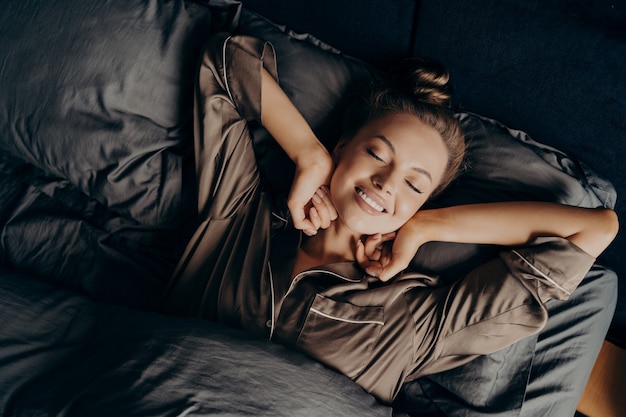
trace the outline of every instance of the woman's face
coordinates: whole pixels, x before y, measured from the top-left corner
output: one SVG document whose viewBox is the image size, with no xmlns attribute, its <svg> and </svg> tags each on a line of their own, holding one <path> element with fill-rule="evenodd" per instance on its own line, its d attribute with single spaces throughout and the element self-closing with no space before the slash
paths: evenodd
<svg viewBox="0 0 626 417">
<path fill-rule="evenodd" d="M 359 130 L 354 138 L 340 143 L 335 151 L 338 158 L 337 165 L 331 180 L 330 191 L 332 200 L 343 224 L 358 234 L 387 233 L 398 229 L 411 218 L 424 203 L 438 184 L 444 173 L 448 158 L 447 151 L 441 137 L 437 131 L 414 116 L 402 114 L 392 114 L 372 121 Z"/>
</svg>

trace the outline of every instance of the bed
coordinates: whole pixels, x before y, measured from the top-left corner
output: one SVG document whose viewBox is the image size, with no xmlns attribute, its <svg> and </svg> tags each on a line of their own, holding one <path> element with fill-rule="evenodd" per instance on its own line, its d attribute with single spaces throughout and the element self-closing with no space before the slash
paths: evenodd
<svg viewBox="0 0 626 417">
<path fill-rule="evenodd" d="M 2 18 L 0 76 L 0 318 L 0 416 L 189 416 L 193 415 L 424 416 L 544 415 L 546 407 L 573 412 L 612 319 L 617 293 L 617 274 L 598 262 L 569 301 L 549 303 L 551 318 L 546 328 L 538 335 L 452 371 L 407 383 L 393 407 L 382 406 L 348 379 L 295 351 L 201 319 L 165 316 L 158 311 L 169 278 L 195 226 L 192 123 L 193 86 L 199 50 L 211 34 L 226 32 L 268 40 L 277 51 L 279 81 L 327 147 L 337 140 L 341 110 L 348 97 L 381 74 L 380 62 L 353 58 L 309 33 L 296 32 L 230 0 L 204 2 L 168 1 L 9 1 Z M 617 194 L 613 184 L 582 161 L 491 118 L 460 109 L 458 115 L 468 140 L 468 169 L 432 206 L 488 201 L 521 200 L 555 201 L 585 207 L 615 207 Z M 498 247 L 429 243 L 415 257 L 411 267 L 449 279 L 497 254 Z M 278 194 L 287 192 L 294 167 L 261 126 L 251 125 L 257 157 L 268 188 Z"/>
</svg>

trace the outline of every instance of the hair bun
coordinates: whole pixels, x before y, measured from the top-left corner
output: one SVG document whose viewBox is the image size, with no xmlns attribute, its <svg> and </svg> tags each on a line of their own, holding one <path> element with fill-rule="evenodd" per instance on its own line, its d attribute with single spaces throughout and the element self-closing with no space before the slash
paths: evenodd
<svg viewBox="0 0 626 417">
<path fill-rule="evenodd" d="M 448 104 L 451 97 L 449 90 L 449 73 L 442 64 L 434 61 L 428 61 L 417 58 L 411 58 L 404 61 L 392 71 L 392 78 L 396 80 L 399 88 L 408 94 L 423 102 L 434 105 L 439 106 Z"/>
</svg>

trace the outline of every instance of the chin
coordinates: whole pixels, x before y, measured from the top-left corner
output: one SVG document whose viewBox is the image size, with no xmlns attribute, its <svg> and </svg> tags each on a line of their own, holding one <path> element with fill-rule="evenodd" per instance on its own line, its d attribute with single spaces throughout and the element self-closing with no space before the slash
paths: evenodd
<svg viewBox="0 0 626 417">
<path fill-rule="evenodd" d="M 399 228 L 392 228 L 388 225 L 384 225 L 376 224 L 370 219 L 354 219 L 351 221 L 344 221 L 344 224 L 358 236 L 367 235 L 367 236 L 372 235 L 379 233 L 383 234 L 392 232 L 397 230 Z"/>
</svg>

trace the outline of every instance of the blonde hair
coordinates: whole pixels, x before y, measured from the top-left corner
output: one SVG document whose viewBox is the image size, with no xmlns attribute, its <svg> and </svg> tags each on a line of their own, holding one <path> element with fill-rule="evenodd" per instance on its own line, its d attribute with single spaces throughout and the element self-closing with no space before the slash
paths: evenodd
<svg viewBox="0 0 626 417">
<path fill-rule="evenodd" d="M 359 129 L 371 121 L 392 114 L 406 114 L 414 116 L 433 128 L 440 134 L 448 153 L 447 165 L 442 179 L 431 195 L 435 196 L 445 189 L 459 173 L 465 155 L 465 144 L 463 132 L 450 107 L 449 74 L 443 66 L 437 63 L 414 58 L 402 62 L 385 80 L 375 83 L 368 92 L 349 107 L 344 118 L 343 139 L 348 140 L 355 136 Z"/>
</svg>

